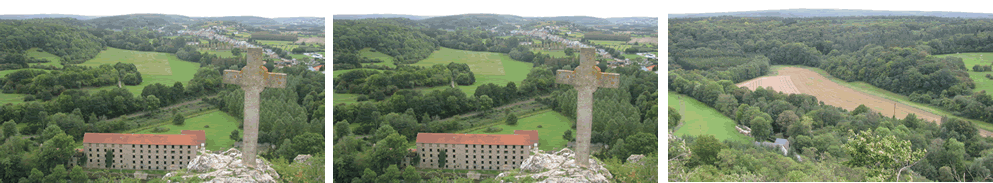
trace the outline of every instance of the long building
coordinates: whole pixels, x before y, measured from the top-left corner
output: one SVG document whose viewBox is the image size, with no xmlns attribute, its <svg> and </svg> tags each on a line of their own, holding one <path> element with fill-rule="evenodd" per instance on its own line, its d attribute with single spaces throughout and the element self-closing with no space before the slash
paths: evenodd
<svg viewBox="0 0 993 183">
<path fill-rule="evenodd" d="M 531 149 L 536 148 L 538 140 L 537 132 L 519 130 L 512 134 L 463 134 L 441 133 L 418 133 L 416 141 L 416 152 L 420 159 L 417 167 L 424 168 L 435 168 L 469 170 L 504 170 L 517 169 L 525 159 L 529 158 Z M 439 155 L 442 151 L 446 152 L 445 164 L 442 168 Z"/>
<path fill-rule="evenodd" d="M 197 156 L 197 150 L 205 145 L 206 139 L 204 131 L 200 130 L 184 130 L 179 134 L 131 134 L 109 133 L 85 133 L 83 139 L 83 151 L 85 158 L 86 168 L 99 168 L 141 170 L 176 170 L 184 168 L 191 160 Z M 114 156 L 109 167 L 107 163 L 108 155 Z"/>
</svg>

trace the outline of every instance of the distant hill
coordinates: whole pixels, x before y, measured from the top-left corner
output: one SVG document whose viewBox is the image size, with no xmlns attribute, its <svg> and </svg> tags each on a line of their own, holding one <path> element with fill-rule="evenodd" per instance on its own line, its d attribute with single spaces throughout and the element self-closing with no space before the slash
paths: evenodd
<svg viewBox="0 0 993 183">
<path fill-rule="evenodd" d="M 612 24 L 612 22 L 606 19 L 594 17 L 586 16 L 560 16 L 558 17 L 536 17 L 536 19 L 546 20 L 551 21 L 566 21 L 571 22 L 576 24 L 587 25 L 607 25 Z"/>
<path fill-rule="evenodd" d="M 353 20 L 357 19 L 376 18 L 407 18 L 413 20 L 421 20 L 433 17 L 435 16 L 422 16 L 412 15 L 390 14 L 364 14 L 362 15 L 332 15 L 333 19 L 344 19 Z"/>
<path fill-rule="evenodd" d="M 650 21 L 654 20 L 656 23 L 658 19 L 657 17 L 616 17 L 614 18 L 607 18 L 605 19 L 613 23 L 624 23 L 642 21 Z"/>
<path fill-rule="evenodd" d="M 226 16 L 224 17 L 196 17 L 200 20 L 215 21 L 231 21 L 249 25 L 276 25 L 280 23 L 273 19 L 261 17 L 253 16 Z"/>
<path fill-rule="evenodd" d="M 950 12 L 936 11 L 892 11 L 870 10 L 838 9 L 787 9 L 783 10 L 766 10 L 754 11 L 732 12 L 708 13 L 682 14 L 668 14 L 668 18 L 689 18 L 702 17 L 723 16 L 727 15 L 731 16 L 750 17 L 829 17 L 852 16 L 926 16 L 972 18 L 993 18 L 993 14 L 987 13 Z"/>
<path fill-rule="evenodd" d="M 274 18 L 272 19 L 280 23 L 289 23 L 296 22 L 315 21 L 319 21 L 323 22 L 325 19 L 325 17 L 283 17 L 279 18 Z"/>
<path fill-rule="evenodd" d="M 94 25 L 98 28 L 116 29 L 131 28 L 139 28 L 144 27 L 155 28 L 167 26 L 174 23 L 190 23 L 196 21 L 196 19 L 185 16 L 179 15 L 153 14 L 132 14 L 128 15 L 124 15 L 101 17 L 85 21 Z"/>
<path fill-rule="evenodd" d="M 100 17 L 101 16 L 88 16 L 80 15 L 58 14 L 32 14 L 30 15 L 0 15 L 0 19 L 14 19 L 21 20 L 25 19 L 44 18 L 74 18 L 80 20 L 87 20 Z"/>
<path fill-rule="evenodd" d="M 462 15 L 457 15 L 434 17 L 422 20 L 420 22 L 427 25 L 431 28 L 436 29 L 455 29 L 461 27 L 473 27 L 492 28 L 507 23 L 521 23 L 525 22 L 525 18 L 519 16 L 511 15 L 487 14 L 464 14 Z"/>
</svg>

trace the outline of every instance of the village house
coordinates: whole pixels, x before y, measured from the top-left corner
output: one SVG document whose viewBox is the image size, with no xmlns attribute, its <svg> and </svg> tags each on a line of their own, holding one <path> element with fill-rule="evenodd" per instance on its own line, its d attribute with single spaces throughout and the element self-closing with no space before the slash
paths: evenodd
<svg viewBox="0 0 993 183">
<path fill-rule="evenodd" d="M 420 157 L 419 168 L 437 168 L 467 170 L 506 170 L 517 169 L 526 158 L 530 157 L 530 150 L 537 147 L 539 139 L 537 131 L 531 130 L 516 130 L 514 134 L 463 134 L 441 133 L 418 133 L 416 141 L 416 147 L 413 151 Z M 440 167 L 439 153 L 443 151 L 447 153 L 444 167 Z"/>
<path fill-rule="evenodd" d="M 85 133 L 83 139 L 83 155 L 86 162 L 85 168 L 101 168 L 139 170 L 176 170 L 184 168 L 197 154 L 198 149 L 205 146 L 206 139 L 204 130 L 184 130 L 179 134 L 131 134 L 109 133 Z M 108 159 L 107 155 L 113 155 L 111 164 L 108 168 L 106 160 Z"/>
</svg>

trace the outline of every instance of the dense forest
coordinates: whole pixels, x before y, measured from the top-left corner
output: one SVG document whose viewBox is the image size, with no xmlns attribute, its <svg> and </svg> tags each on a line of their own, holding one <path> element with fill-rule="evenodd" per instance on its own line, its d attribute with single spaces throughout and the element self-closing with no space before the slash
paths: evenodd
<svg viewBox="0 0 993 183">
<path fill-rule="evenodd" d="M 0 83 L 4 83 L 3 88 L 3 93 L 8 93 L 31 94 L 25 100 L 30 101 L 36 99 L 47 101 L 57 96 L 67 89 L 81 89 L 84 87 L 98 87 L 112 85 L 117 85 L 119 80 L 122 84 L 129 85 L 139 85 L 142 81 L 141 75 L 133 63 L 119 63 L 113 65 L 109 64 L 104 64 L 94 68 L 83 66 L 67 65 L 61 70 L 46 71 L 42 70 L 19 70 L 9 74 L 6 77 L 0 78 Z"/>
<path fill-rule="evenodd" d="M 376 100 L 383 100 L 385 96 L 391 95 L 399 89 L 411 89 L 418 87 L 448 86 L 453 82 L 459 85 L 472 85 L 475 81 L 475 77 L 466 63 L 453 63 L 446 64 L 437 64 L 430 67 L 426 67 L 403 65 L 398 66 L 395 70 L 378 71 L 374 70 L 358 70 L 346 73 L 334 78 L 335 91 L 339 93 L 350 93 L 365 94 Z M 360 99 L 367 97 L 364 94 Z"/>
<path fill-rule="evenodd" d="M 939 58 L 931 55 L 958 52 L 982 51 L 993 42 L 984 42 L 984 34 L 991 20 L 926 17 L 839 17 L 790 19 L 778 18 L 725 17 L 669 19 L 669 90 L 690 96 L 716 109 L 740 125 L 751 127 L 752 136 L 759 141 L 768 141 L 780 136 L 790 141 L 788 157 L 779 151 L 756 146 L 750 142 L 720 141 L 711 135 L 669 139 L 669 181 L 990 181 L 993 168 L 993 138 L 980 136 L 976 124 L 953 118 L 942 118 L 940 125 L 922 120 L 911 114 L 902 119 L 886 116 L 864 106 L 848 111 L 836 106 L 825 105 L 812 96 L 804 94 L 786 94 L 762 88 L 752 90 L 736 87 L 735 83 L 766 75 L 769 65 L 802 65 L 824 69 L 833 76 L 848 81 L 862 81 L 899 94 L 908 95 L 914 101 L 946 108 L 963 117 L 993 122 L 990 96 L 984 92 L 971 92 L 974 86 L 961 59 L 953 57 Z M 682 117 L 670 108 L 669 119 L 677 121 Z M 670 120 L 670 128 L 679 125 Z"/>
<path fill-rule="evenodd" d="M 86 29 L 72 25 L 73 19 L 64 18 L 62 19 L 41 19 L 19 20 L 0 20 L 0 50 L 6 54 L 25 54 L 25 51 L 33 47 L 37 47 L 44 51 L 60 57 L 62 62 L 77 63 L 93 58 L 105 47 L 105 41 L 89 33 Z"/>
<path fill-rule="evenodd" d="M 386 54 L 394 58 L 397 63 L 402 63 L 406 64 L 413 63 L 428 57 L 432 52 L 438 48 L 438 42 L 433 38 L 426 35 L 420 31 L 410 27 L 402 26 L 397 19 L 366 19 L 362 20 L 334 20 L 334 26 L 339 28 L 334 32 L 333 39 L 335 64 L 342 63 L 350 63 L 359 61 L 352 59 L 338 59 L 341 58 L 359 58 L 351 54 L 358 54 L 359 50 L 367 47 L 375 49 L 379 52 Z"/>
</svg>

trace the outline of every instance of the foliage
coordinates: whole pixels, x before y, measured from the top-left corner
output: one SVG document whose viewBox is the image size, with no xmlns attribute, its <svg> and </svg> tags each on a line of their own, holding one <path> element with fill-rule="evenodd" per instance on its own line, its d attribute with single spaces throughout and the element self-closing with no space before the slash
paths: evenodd
<svg viewBox="0 0 993 183">
<path fill-rule="evenodd" d="M 692 158 L 692 162 L 697 165 L 713 165 L 718 159 L 717 155 L 723 149 L 727 147 L 712 135 L 702 135 L 694 141 L 690 147 L 691 151 L 695 155 Z"/>
<path fill-rule="evenodd" d="M 871 129 L 852 136 L 847 143 L 843 147 L 852 158 L 844 164 L 855 167 L 865 167 L 872 171 L 866 172 L 867 178 L 881 178 L 886 180 L 895 175 L 899 168 L 908 167 L 925 156 L 926 151 L 916 151 L 910 148 L 910 141 L 902 141 L 891 135 L 887 136 L 876 135 Z M 849 130 L 850 135 L 855 131 Z"/>
<path fill-rule="evenodd" d="M 334 64 L 345 63 L 349 63 L 353 64 L 357 63 L 358 51 L 366 47 L 370 47 L 395 58 L 397 63 L 414 63 L 429 56 L 439 45 L 438 41 L 433 38 L 393 20 L 389 19 L 364 19 L 362 20 L 338 20 L 334 21 L 334 26 L 340 28 L 339 31 L 335 31 L 332 40 L 334 40 Z"/>
<path fill-rule="evenodd" d="M 318 134 L 308 132 L 298 135 L 292 139 L 293 145 L 293 152 L 300 154 L 308 154 L 313 155 L 324 151 L 325 145 L 324 137 Z"/>
<path fill-rule="evenodd" d="M 509 125 L 517 125 L 517 120 L 518 122 L 517 116 L 515 114 L 511 114 L 506 117 L 505 122 Z"/>
<path fill-rule="evenodd" d="M 178 114 L 174 115 L 172 122 L 175 125 L 180 126 L 184 124 L 186 120 L 184 116 L 182 114 L 176 113 Z"/>
</svg>

